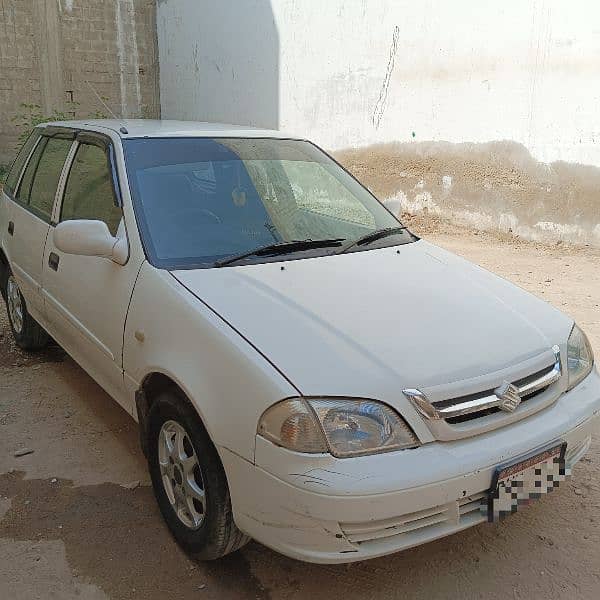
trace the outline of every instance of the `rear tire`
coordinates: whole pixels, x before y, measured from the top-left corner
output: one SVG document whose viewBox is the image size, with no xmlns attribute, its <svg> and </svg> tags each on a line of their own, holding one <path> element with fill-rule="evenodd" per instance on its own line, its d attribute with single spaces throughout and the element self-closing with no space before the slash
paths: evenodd
<svg viewBox="0 0 600 600">
<path fill-rule="evenodd" d="M 163 517 L 176 541 L 189 553 L 201 560 L 215 560 L 235 551 L 245 545 L 250 539 L 237 528 L 234 522 L 229 492 L 225 472 L 217 452 L 196 412 L 181 392 L 174 390 L 160 393 L 152 405 L 148 417 L 148 463 L 155 495 Z"/>
<path fill-rule="evenodd" d="M 48 344 L 49 338 L 47 333 L 28 312 L 26 302 L 12 273 L 8 270 L 4 285 L 3 294 L 6 304 L 9 322 L 16 344 L 22 349 L 28 351 L 37 351 L 44 348 Z"/>
</svg>

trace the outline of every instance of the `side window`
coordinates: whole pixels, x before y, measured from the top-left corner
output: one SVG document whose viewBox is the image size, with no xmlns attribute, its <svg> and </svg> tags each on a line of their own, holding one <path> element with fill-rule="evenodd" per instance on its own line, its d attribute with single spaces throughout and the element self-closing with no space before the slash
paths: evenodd
<svg viewBox="0 0 600 600">
<path fill-rule="evenodd" d="M 77 151 L 68 177 L 63 200 L 61 214 L 61 221 L 77 219 L 100 220 L 106 223 L 112 235 L 116 235 L 122 216 L 122 210 L 116 205 L 116 201 L 107 153 L 102 147 L 85 143 L 80 145 Z"/>
<path fill-rule="evenodd" d="M 16 189 L 21 171 L 32 149 L 40 136 L 38 131 L 36 129 L 29 137 L 21 149 L 14 162 L 4 185 L 4 189 L 10 194 L 13 195 Z"/>
<path fill-rule="evenodd" d="M 29 200 L 29 207 L 32 212 L 46 221 L 50 221 L 52 210 L 60 176 L 68 153 L 72 145 L 72 140 L 56 138 L 50 138 L 47 142 L 43 153 L 40 158 L 31 188 Z"/>
<path fill-rule="evenodd" d="M 36 147 L 28 163 L 20 183 L 16 196 L 17 201 L 26 206 L 29 202 L 30 194 L 33 181 L 41 155 L 49 138 L 42 138 Z"/>
</svg>

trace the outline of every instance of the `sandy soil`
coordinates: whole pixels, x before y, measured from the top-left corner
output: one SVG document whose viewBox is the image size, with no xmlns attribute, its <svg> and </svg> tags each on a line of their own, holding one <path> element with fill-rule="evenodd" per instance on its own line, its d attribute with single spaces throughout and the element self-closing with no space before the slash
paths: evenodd
<svg viewBox="0 0 600 600">
<path fill-rule="evenodd" d="M 498 525 L 484 525 L 403 553 L 350 566 L 313 566 L 286 559 L 255 543 L 222 561 L 210 564 L 194 563 L 174 544 L 161 520 L 152 496 L 133 421 L 56 346 L 31 358 L 13 347 L 3 307 L 0 311 L 0 599 L 205 598 L 294 599 L 347 598 L 599 598 L 600 592 L 600 486 L 597 477 L 600 461 L 598 442 L 574 472 L 573 478 L 552 495 Z M 437 222 L 413 220 L 413 228 L 425 237 L 508 278 L 574 316 L 588 332 L 600 356 L 600 257 L 594 251 L 561 246 L 547 247 L 455 228 Z M 16 459 L 13 452 L 25 446 L 35 453 Z"/>
</svg>

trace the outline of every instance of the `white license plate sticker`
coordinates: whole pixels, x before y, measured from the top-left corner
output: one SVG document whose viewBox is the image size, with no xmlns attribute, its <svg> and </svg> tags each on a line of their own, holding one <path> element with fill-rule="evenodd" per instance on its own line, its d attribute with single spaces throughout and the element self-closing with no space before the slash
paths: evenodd
<svg viewBox="0 0 600 600">
<path fill-rule="evenodd" d="M 529 505 L 533 501 L 550 492 L 566 479 L 565 460 L 566 443 L 562 443 L 515 463 L 498 468 L 495 473 L 488 499 L 487 511 L 488 521 L 495 522 L 517 511 L 520 507 Z"/>
</svg>

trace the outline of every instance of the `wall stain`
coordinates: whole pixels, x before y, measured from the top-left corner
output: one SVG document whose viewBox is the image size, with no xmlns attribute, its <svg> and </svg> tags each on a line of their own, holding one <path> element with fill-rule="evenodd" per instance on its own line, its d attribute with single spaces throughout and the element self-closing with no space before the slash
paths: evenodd
<svg viewBox="0 0 600 600">
<path fill-rule="evenodd" d="M 508 140 L 485 143 L 417 142 L 375 145 L 363 148 L 338 151 L 336 157 L 381 199 L 393 205 L 394 210 L 413 214 L 426 213 L 478 229 L 497 230 L 535 241 L 554 243 L 563 242 L 600 246 L 600 203 L 597 198 L 600 187 L 600 167 L 563 162 L 543 163 L 536 161 L 523 145 Z"/>
</svg>

